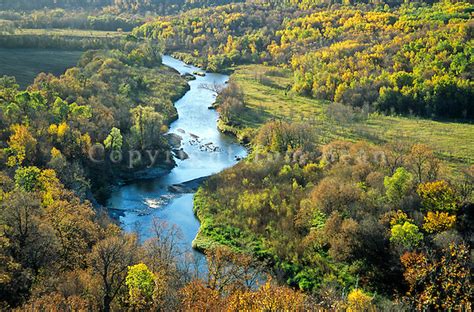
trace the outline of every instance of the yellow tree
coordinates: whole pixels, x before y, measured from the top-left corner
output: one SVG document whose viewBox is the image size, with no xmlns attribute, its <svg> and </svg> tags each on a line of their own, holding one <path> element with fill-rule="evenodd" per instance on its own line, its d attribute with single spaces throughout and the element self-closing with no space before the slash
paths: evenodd
<svg viewBox="0 0 474 312">
<path fill-rule="evenodd" d="M 140 310 L 146 310 L 150 309 L 153 305 L 153 296 L 155 289 L 155 277 L 153 273 L 148 268 L 145 264 L 141 263 L 128 267 L 128 271 L 126 279 L 126 285 L 128 286 L 130 302 L 134 307 Z"/>
<path fill-rule="evenodd" d="M 449 229 L 453 227 L 456 221 L 456 215 L 450 215 L 445 212 L 438 212 L 440 211 L 435 212 L 429 211 L 425 217 L 424 216 L 424 221 L 423 228 L 426 232 L 431 233 L 435 233 L 444 231 Z"/>
<path fill-rule="evenodd" d="M 25 160 L 29 162 L 33 160 L 35 156 L 37 140 L 33 136 L 25 125 L 16 124 L 11 127 L 12 134 L 9 139 L 8 143 L 10 155 L 7 161 L 7 165 L 12 167 L 22 165 Z"/>
<path fill-rule="evenodd" d="M 454 189 L 444 180 L 429 182 L 421 184 L 417 187 L 417 192 L 421 199 L 423 207 L 427 210 L 432 211 L 438 211 L 453 212 L 457 211 L 458 207 L 458 198 L 456 193 Z"/>
<path fill-rule="evenodd" d="M 358 288 L 357 288 L 352 290 L 349 294 L 347 298 L 347 312 L 358 312 L 371 311 L 375 311 L 375 307 L 372 303 L 372 297 L 360 289 Z"/>
</svg>

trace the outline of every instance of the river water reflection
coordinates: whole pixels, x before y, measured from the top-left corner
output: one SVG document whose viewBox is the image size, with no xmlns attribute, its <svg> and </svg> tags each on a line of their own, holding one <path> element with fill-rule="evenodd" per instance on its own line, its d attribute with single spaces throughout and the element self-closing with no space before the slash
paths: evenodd
<svg viewBox="0 0 474 312">
<path fill-rule="evenodd" d="M 236 157 L 246 157 L 246 149 L 237 143 L 234 139 L 219 132 L 216 126 L 218 116 L 216 111 L 207 108 L 215 102 L 216 94 L 202 85 L 224 85 L 229 77 L 222 74 L 208 73 L 204 76 L 196 76 L 196 80 L 189 81 L 190 89 L 182 98 L 174 103 L 178 111 L 179 119 L 172 123 L 169 131 L 182 137 L 182 148 L 189 158 L 185 160 L 177 160 L 177 165 L 169 174 L 157 179 L 144 180 L 125 185 L 114 191 L 107 206 L 121 211 L 119 218 L 122 228 L 126 231 L 137 231 L 143 241 L 151 236 L 150 228 L 155 218 L 165 221 L 172 225 L 176 225 L 182 233 L 185 249 L 193 252 L 196 257 L 203 257 L 198 252 L 192 251 L 191 244 L 199 228 L 199 223 L 193 212 L 193 194 L 174 194 L 168 190 L 169 185 L 177 184 L 217 173 L 237 163 Z M 196 72 L 201 70 L 169 56 L 163 56 L 163 63 L 168 66 L 174 68 L 182 74 Z"/>
</svg>

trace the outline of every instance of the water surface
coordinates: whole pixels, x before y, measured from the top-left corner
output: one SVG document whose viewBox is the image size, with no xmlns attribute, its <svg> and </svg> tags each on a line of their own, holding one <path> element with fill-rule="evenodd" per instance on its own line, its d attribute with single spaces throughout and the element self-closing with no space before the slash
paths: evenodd
<svg viewBox="0 0 474 312">
<path fill-rule="evenodd" d="M 224 86 L 229 77 L 225 75 L 213 73 L 207 73 L 204 77 L 196 76 L 196 80 L 190 81 L 190 90 L 179 100 L 175 104 L 178 111 L 179 119 L 171 124 L 170 132 L 182 136 L 182 148 L 190 157 L 185 160 L 177 160 L 177 166 L 167 175 L 157 179 L 139 181 L 121 187 L 113 193 L 108 203 L 108 207 L 121 210 L 123 214 L 119 218 L 123 229 L 127 231 L 138 231 L 142 240 L 150 237 L 150 226 L 155 218 L 166 221 L 171 224 L 176 225 L 182 232 L 184 245 L 190 252 L 192 249 L 191 244 L 199 228 L 199 222 L 193 214 L 193 194 L 176 195 L 168 191 L 168 186 L 211 175 L 221 171 L 236 164 L 236 156 L 244 157 L 247 151 L 233 139 L 219 132 L 216 126 L 216 122 L 218 118 L 217 112 L 207 108 L 215 102 L 216 94 L 202 85 L 216 85 Z M 177 70 L 182 74 L 195 72 L 201 70 L 169 56 L 163 56 L 163 63 Z"/>
</svg>

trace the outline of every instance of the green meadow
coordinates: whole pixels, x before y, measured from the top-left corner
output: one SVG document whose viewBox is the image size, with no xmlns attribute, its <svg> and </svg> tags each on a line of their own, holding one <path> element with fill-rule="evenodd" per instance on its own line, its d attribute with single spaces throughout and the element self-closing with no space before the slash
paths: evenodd
<svg viewBox="0 0 474 312">
<path fill-rule="evenodd" d="M 266 121 L 277 119 L 309 123 L 313 125 L 319 136 L 321 143 L 326 143 L 335 139 L 354 140 L 364 140 L 374 143 L 382 144 L 387 142 L 400 141 L 410 144 L 415 143 L 423 143 L 429 145 L 447 164 L 450 169 L 458 169 L 474 163 L 474 125 L 470 123 L 461 123 L 450 121 L 437 121 L 415 117 L 387 116 L 376 114 L 367 114 L 363 119 L 347 120 L 338 120 L 328 117 L 328 109 L 331 103 L 297 95 L 287 89 L 293 79 L 290 72 L 283 69 L 261 65 L 238 66 L 230 78 L 240 85 L 245 95 L 245 101 L 247 108 L 240 118 L 241 123 L 238 128 L 221 125 L 223 129 L 242 137 L 246 136 L 250 137 L 255 130 Z"/>
<path fill-rule="evenodd" d="M 65 70 L 76 65 L 82 53 L 81 51 L 71 51 L 42 49 L 0 49 L 0 75 L 14 76 L 21 87 L 25 88 L 34 81 L 34 78 L 41 72 L 51 73 L 57 75 L 64 73 Z"/>
<path fill-rule="evenodd" d="M 16 29 L 13 35 L 17 35 L 32 36 L 30 35 L 39 36 L 54 36 L 75 37 L 79 37 L 83 38 L 87 37 L 94 38 L 119 37 L 127 33 L 124 32 L 110 31 L 87 30 L 77 29 L 57 29 L 51 28 L 53 29 Z"/>
</svg>

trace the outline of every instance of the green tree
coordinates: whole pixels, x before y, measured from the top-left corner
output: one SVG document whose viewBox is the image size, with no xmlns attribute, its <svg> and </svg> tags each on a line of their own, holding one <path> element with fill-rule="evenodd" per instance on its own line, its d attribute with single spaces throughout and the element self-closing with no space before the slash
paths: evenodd
<svg viewBox="0 0 474 312">
<path fill-rule="evenodd" d="M 131 110 L 133 121 L 132 133 L 134 134 L 137 140 L 137 146 L 143 150 L 149 148 L 156 147 L 160 146 L 162 140 L 161 135 L 163 127 L 163 116 L 159 113 L 155 111 L 153 107 L 139 105 Z"/>
<path fill-rule="evenodd" d="M 39 179 L 41 175 L 41 170 L 33 165 L 29 167 L 21 167 L 16 170 L 15 175 L 15 183 L 17 187 L 26 191 L 31 192 L 40 188 L 40 183 Z"/>
<path fill-rule="evenodd" d="M 386 195 L 389 200 L 396 203 L 400 202 L 401 200 L 412 187 L 413 178 L 412 174 L 408 172 L 405 168 L 399 167 L 391 177 L 388 176 L 384 178 L 384 184 L 386 191 Z"/>
<path fill-rule="evenodd" d="M 67 102 L 63 100 L 59 97 L 57 97 L 54 102 L 52 107 L 52 111 L 55 117 L 57 122 L 62 122 L 66 120 L 69 112 L 69 106 Z"/>
<path fill-rule="evenodd" d="M 390 241 L 400 244 L 407 248 L 414 248 L 420 243 L 423 238 L 423 234 L 419 232 L 419 228 L 416 225 L 406 221 L 403 225 L 399 224 L 394 225 L 391 230 L 391 234 Z"/>
<path fill-rule="evenodd" d="M 128 267 L 128 273 L 126 279 L 126 284 L 129 290 L 130 301 L 133 305 L 139 309 L 144 309 L 148 307 L 152 304 L 153 299 L 153 295 L 155 287 L 155 277 L 153 273 L 148 268 L 145 264 L 139 262 L 139 264 Z"/>
<path fill-rule="evenodd" d="M 112 150 L 119 150 L 122 148 L 123 140 L 120 129 L 113 127 L 110 132 L 110 133 L 104 141 L 104 144 L 107 149 Z"/>
</svg>

